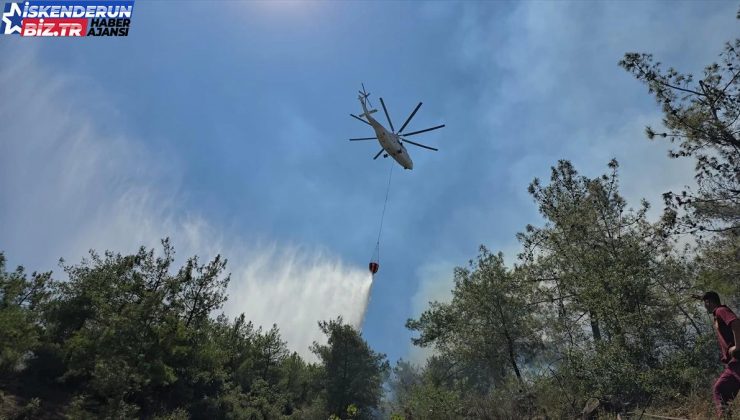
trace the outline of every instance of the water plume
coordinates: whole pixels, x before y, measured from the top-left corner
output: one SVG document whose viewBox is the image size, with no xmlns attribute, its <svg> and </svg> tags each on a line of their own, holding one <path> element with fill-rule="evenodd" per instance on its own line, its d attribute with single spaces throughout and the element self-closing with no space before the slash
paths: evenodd
<svg viewBox="0 0 740 420">
<path fill-rule="evenodd" d="M 326 339 L 318 328 L 318 321 L 336 319 L 339 315 L 347 323 L 361 331 L 366 313 L 373 279 L 366 269 L 347 265 L 338 258 L 321 252 L 313 252 L 298 248 L 273 246 L 260 248 L 258 252 L 244 255 L 244 264 L 231 264 L 232 281 L 228 291 L 229 299 L 224 307 L 228 314 L 235 316 L 242 313 L 255 324 L 267 329 L 276 323 L 282 335 L 288 342 L 288 347 L 307 358 L 316 360 L 307 348 L 314 342 L 325 343 Z M 238 261 L 242 256 L 232 255 L 230 261 Z"/>
</svg>

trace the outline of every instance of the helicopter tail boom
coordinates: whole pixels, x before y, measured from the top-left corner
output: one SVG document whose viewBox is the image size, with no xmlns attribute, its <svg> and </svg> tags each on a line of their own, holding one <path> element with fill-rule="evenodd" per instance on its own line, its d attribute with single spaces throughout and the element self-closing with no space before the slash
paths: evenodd
<svg viewBox="0 0 740 420">
<path fill-rule="evenodd" d="M 368 118 L 370 114 L 377 112 L 377 109 L 374 109 L 367 111 L 359 115 L 362 117 Z"/>
</svg>

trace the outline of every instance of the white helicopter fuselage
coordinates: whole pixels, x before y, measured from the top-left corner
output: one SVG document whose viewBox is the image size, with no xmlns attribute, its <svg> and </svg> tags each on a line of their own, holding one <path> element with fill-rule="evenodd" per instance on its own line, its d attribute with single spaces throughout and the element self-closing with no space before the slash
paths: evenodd
<svg viewBox="0 0 740 420">
<path fill-rule="evenodd" d="M 381 124 L 370 115 L 377 111 L 375 110 L 369 111 L 363 98 L 361 96 L 360 100 L 364 113 L 362 114 L 370 124 L 374 130 L 377 138 L 381 146 L 385 151 L 385 154 L 390 156 L 400 164 L 404 169 L 413 170 L 413 163 L 406 149 L 400 140 L 398 135 L 389 131 Z"/>
</svg>

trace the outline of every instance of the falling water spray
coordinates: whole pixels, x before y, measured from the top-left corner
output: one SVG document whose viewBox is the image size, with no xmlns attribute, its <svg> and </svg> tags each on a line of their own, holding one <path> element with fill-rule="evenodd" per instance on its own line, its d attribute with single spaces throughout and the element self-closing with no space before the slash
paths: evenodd
<svg viewBox="0 0 740 420">
<path fill-rule="evenodd" d="M 326 338 L 318 327 L 318 322 L 331 320 L 341 316 L 344 322 L 358 329 L 362 329 L 373 280 L 366 267 L 347 266 L 334 257 L 319 253 L 306 252 L 301 249 L 290 249 L 271 247 L 250 255 L 231 257 L 229 261 L 245 261 L 244 265 L 231 264 L 232 280 L 228 291 L 229 299 L 224 308 L 232 317 L 242 313 L 257 326 L 269 329 L 273 324 L 277 325 L 283 338 L 291 349 L 296 351 L 304 357 L 314 361 L 315 357 L 309 349 L 313 342 L 326 343 Z"/>
<path fill-rule="evenodd" d="M 361 310 L 361 315 L 359 321 L 357 325 L 353 325 L 357 330 L 362 331 L 364 324 L 365 317 L 367 309 L 369 304 L 372 285 L 373 283 L 374 277 L 371 273 L 368 277 L 368 280 L 366 289 L 364 292 L 365 296 Z"/>
</svg>

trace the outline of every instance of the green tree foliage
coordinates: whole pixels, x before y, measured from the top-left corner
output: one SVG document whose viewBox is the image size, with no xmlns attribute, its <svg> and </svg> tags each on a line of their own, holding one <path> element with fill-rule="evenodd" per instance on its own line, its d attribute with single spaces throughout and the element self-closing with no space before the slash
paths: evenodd
<svg viewBox="0 0 740 420">
<path fill-rule="evenodd" d="M 33 273 L 28 280 L 23 267 L 19 267 L 13 272 L 6 272 L 4 254 L 0 252 L 0 344 L 0 375 L 22 368 L 31 351 L 38 345 L 39 337 L 42 332 L 40 322 L 40 314 L 49 297 L 50 277 L 51 273 Z"/>
<path fill-rule="evenodd" d="M 107 252 L 101 256 L 93 252 L 78 265 L 63 265 L 68 281 L 52 282 L 50 273 L 25 276 L 22 267 L 11 273 L 6 273 L 4 257 L 0 253 L 0 340 L 0 389 L 19 395 L 21 404 L 13 415 L 23 416 L 29 406 L 39 413 L 65 413 L 70 418 L 168 418 L 276 419 L 280 418 L 325 419 L 329 416 L 324 399 L 326 377 L 323 366 L 307 363 L 296 353 L 290 353 L 276 326 L 266 331 L 255 327 L 242 315 L 232 320 L 223 315 L 212 317 L 226 299 L 225 290 L 230 277 L 223 274 L 226 263 L 220 256 L 203 265 L 195 257 L 188 259 L 180 269 L 173 269 L 174 251 L 166 239 L 160 256 L 143 248 L 133 255 L 123 255 Z M 375 407 L 382 378 L 360 363 L 379 358 L 363 341 L 352 349 L 370 359 L 350 357 L 348 363 L 358 363 L 349 374 L 368 374 L 367 380 L 355 379 L 351 396 L 358 412 L 367 411 Z M 337 342 L 349 344 L 339 331 L 334 335 Z M 369 388 L 378 387 L 374 395 Z"/>
<path fill-rule="evenodd" d="M 669 154 L 672 158 L 691 157 L 696 161 L 695 177 L 698 187 L 679 192 L 669 192 L 664 195 L 667 206 L 664 219 L 672 224 L 678 232 L 699 233 L 691 238 L 697 243 L 693 256 L 695 285 L 701 290 L 718 290 L 735 309 L 740 303 L 740 201 L 740 53 L 740 38 L 725 44 L 719 61 L 705 67 L 702 77 L 698 81 L 690 74 L 684 74 L 672 68 L 665 69 L 649 54 L 627 53 L 619 64 L 648 86 L 648 90 L 662 107 L 665 131 L 659 132 L 648 126 L 646 131 L 649 138 L 666 138 L 680 146 Z"/>
<path fill-rule="evenodd" d="M 420 335 L 412 340 L 415 345 L 432 347 L 437 353 L 419 373 L 404 364 L 396 365 L 391 406 L 394 414 L 413 419 L 432 409 L 431 400 L 448 400 L 447 407 L 458 407 L 454 417 L 475 418 L 496 418 L 542 414 L 558 416 L 578 415 L 587 399 L 596 398 L 603 407 L 619 411 L 642 404 L 669 401 L 679 395 L 688 395 L 715 367 L 711 330 L 702 317 L 700 306 L 691 299 L 701 269 L 686 251 L 678 248 L 664 222 L 652 223 L 647 219 L 648 203 L 633 211 L 619 193 L 617 161 L 609 162 L 610 173 L 594 178 L 582 177 L 568 161 L 559 161 L 547 185 L 535 179 L 528 188 L 545 222 L 540 226 L 528 226 L 518 237 L 523 246 L 518 265 L 508 269 L 501 254 L 493 254 L 483 246 L 477 259 L 466 268 L 455 268 L 451 302 L 447 303 L 432 302 L 417 320 L 408 320 L 407 327 Z"/>
<path fill-rule="evenodd" d="M 662 223 L 652 224 L 646 218 L 648 206 L 645 201 L 636 211 L 629 209 L 618 191 L 617 161 L 610 162 L 611 173 L 592 179 L 579 175 L 569 162 L 561 161 L 553 170 L 550 184 L 543 187 L 537 179 L 528 188 L 546 221 L 542 227 L 528 226 L 525 233 L 518 235 L 524 247 L 521 269 L 526 279 L 538 285 L 536 303 L 544 321 L 543 335 L 548 339 L 548 355 L 554 373 L 563 384 L 562 391 L 573 396 L 574 406 L 582 404 L 577 395 L 595 397 L 611 405 L 637 404 L 663 397 L 663 393 L 687 392 L 693 384 L 682 377 L 686 368 L 707 368 L 706 354 L 695 349 L 695 342 L 707 336 L 708 330 L 700 320 L 699 308 L 689 297 L 693 286 L 692 267 L 669 238 Z"/>
<path fill-rule="evenodd" d="M 580 415 L 585 403 L 598 401 L 602 410 L 619 412 L 639 405 L 682 406 L 693 394 L 709 401 L 709 380 L 718 370 L 715 339 L 702 307 L 690 297 L 698 290 L 716 289 L 737 310 L 740 303 L 740 156 L 740 39 L 726 45 L 719 64 L 708 65 L 700 81 L 671 68 L 665 71 L 649 54 L 628 53 L 619 64 L 646 85 L 663 109 L 665 133 L 647 127 L 648 138 L 663 137 L 679 145 L 669 154 L 673 158 L 695 158 L 697 188 L 663 194 L 667 206 L 660 221 L 650 222 L 646 200 L 633 210 L 619 193 L 618 163 L 609 162 L 610 173 L 594 178 L 582 177 L 566 159 L 557 163 L 547 184 L 535 179 L 528 188 L 544 221 L 538 226 L 529 225 L 517 236 L 522 246 L 517 266 L 507 268 L 501 257 L 484 249 L 468 269 L 455 268 L 451 303 L 432 302 L 417 320 L 409 320 L 406 327 L 420 334 L 412 340 L 415 345 L 434 348 L 435 354 L 421 370 L 402 362 L 397 365 L 391 380 L 389 410 L 396 418 L 426 418 L 439 408 L 434 401 L 444 401 L 456 411 L 445 413 L 448 418 L 511 418 L 541 414 L 560 418 Z"/>
<path fill-rule="evenodd" d="M 102 257 L 91 251 L 89 259 L 77 266 L 64 266 L 70 281 L 57 284 L 56 298 L 48 312 L 46 320 L 51 341 L 59 350 L 59 359 L 64 360 L 64 372 L 60 379 L 72 383 L 84 383 L 83 389 L 92 404 L 98 404 L 116 411 L 125 404 L 141 408 L 144 414 L 156 411 L 172 398 L 175 390 L 179 397 L 170 402 L 175 406 L 197 395 L 214 395 L 225 379 L 221 368 L 223 354 L 211 338 L 209 314 L 220 307 L 225 298 L 224 290 L 229 278 L 220 276 L 226 262 L 217 256 L 210 264 L 202 265 L 193 257 L 174 275 L 169 273 L 174 251 L 165 240 L 163 257 L 154 257 L 154 250 L 141 249 L 136 255 L 124 256 L 108 252 Z"/>
<path fill-rule="evenodd" d="M 358 331 L 351 326 L 343 323 L 341 317 L 335 320 L 319 322 L 319 327 L 329 340 L 325 346 L 315 342 L 311 349 L 320 359 L 324 368 L 323 377 L 323 387 L 325 391 L 326 405 L 329 412 L 343 418 L 352 404 L 356 409 L 356 413 L 353 418 L 363 419 L 372 418 L 373 411 L 378 407 L 382 394 L 382 386 L 390 368 L 385 355 L 374 352 L 363 339 Z"/>
<path fill-rule="evenodd" d="M 651 54 L 627 53 L 620 62 L 621 66 L 647 85 L 650 92 L 661 106 L 664 114 L 663 123 L 667 131 L 659 133 L 649 127 L 645 130 L 649 138 L 662 137 L 679 144 L 678 149 L 670 152 L 671 157 L 693 157 L 696 161 L 696 179 L 698 187 L 697 191 L 670 192 L 665 194 L 669 218 L 674 218 L 676 207 L 685 207 L 689 212 L 687 216 L 679 220 L 679 227 L 690 230 L 732 231 L 740 235 L 740 121 L 740 55 L 740 38 L 726 44 L 721 56 L 721 62 L 711 64 L 705 68 L 703 78 L 696 83 L 692 75 L 682 73 L 672 68 L 663 71 L 660 63 L 654 61 Z"/>
<path fill-rule="evenodd" d="M 726 303 L 733 308 L 740 308 L 740 260 L 740 235 L 727 233 L 716 236 L 706 240 L 699 241 L 697 259 L 696 257 L 698 282 L 697 286 L 699 290 L 715 290 L 726 297 Z"/>
<path fill-rule="evenodd" d="M 454 380 L 450 363 L 437 356 L 432 356 L 428 360 L 424 369 L 418 369 L 411 363 L 401 360 L 394 367 L 389 383 L 391 399 L 390 404 L 386 409 L 386 417 L 405 420 L 420 419 L 440 420 L 444 419 L 459 418 L 464 411 L 460 394 L 454 386 Z"/>
<path fill-rule="evenodd" d="M 485 392 L 511 375 L 522 381 L 521 366 L 532 358 L 539 347 L 539 339 L 534 333 L 534 318 L 526 303 L 526 299 L 531 290 L 531 284 L 521 282 L 513 272 L 505 267 L 502 254 L 493 254 L 482 246 L 477 261 L 470 261 L 470 268 L 455 268 L 452 303 L 432 303 L 418 320 L 409 320 L 406 327 L 419 333 L 419 337 L 412 340 L 414 344 L 423 347 L 432 346 L 449 360 L 457 371 L 464 374 L 465 382 L 461 386 Z"/>
</svg>

